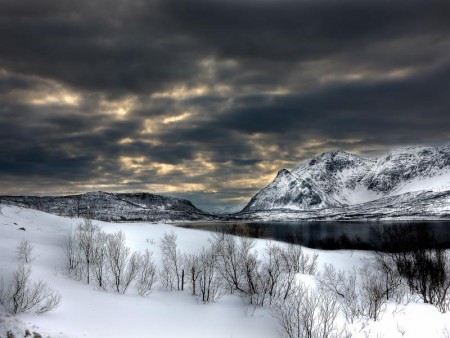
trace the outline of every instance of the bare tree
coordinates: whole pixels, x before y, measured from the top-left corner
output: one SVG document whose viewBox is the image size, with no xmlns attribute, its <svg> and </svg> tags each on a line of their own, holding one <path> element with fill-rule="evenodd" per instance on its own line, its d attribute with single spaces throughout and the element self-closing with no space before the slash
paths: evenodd
<svg viewBox="0 0 450 338">
<path fill-rule="evenodd" d="M 141 269 L 141 264 L 142 260 L 141 255 L 137 252 L 133 252 L 129 258 L 127 262 L 125 272 L 123 276 L 124 277 L 121 283 L 121 288 L 120 292 L 124 294 L 127 290 L 130 285 L 137 277 Z"/>
<path fill-rule="evenodd" d="M 67 264 L 66 268 L 69 275 L 74 276 L 81 279 L 81 273 L 80 269 L 81 261 L 81 255 L 78 240 L 77 230 L 73 233 L 72 228 L 67 237 L 63 247 L 65 256 L 67 260 Z"/>
<path fill-rule="evenodd" d="M 152 254 L 147 248 L 145 252 L 141 257 L 141 262 L 140 264 L 141 268 L 138 274 L 137 283 L 137 289 L 140 296 L 146 296 L 150 294 L 153 286 L 157 279 L 157 270 L 154 262 L 152 256 Z"/>
<path fill-rule="evenodd" d="M 125 244 L 125 234 L 121 231 L 116 233 L 108 236 L 107 246 L 108 250 L 108 262 L 110 270 L 113 280 L 113 285 L 116 291 L 120 293 L 122 291 L 122 287 L 125 271 L 127 266 L 128 258 L 130 254 L 130 250 Z"/>
<path fill-rule="evenodd" d="M 183 255 L 178 248 L 176 243 L 177 235 L 173 232 L 169 234 L 165 232 L 160 242 L 160 246 L 162 257 L 162 264 L 163 266 L 161 270 L 162 279 L 165 283 L 171 290 L 176 287 L 177 290 L 183 290 L 185 281 L 185 272 L 184 263 L 185 259 Z"/>
<path fill-rule="evenodd" d="M 192 294 L 192 295 L 196 295 L 197 290 L 197 286 L 198 280 L 200 276 L 201 270 L 200 259 L 199 255 L 189 254 L 191 255 L 186 256 L 186 259 L 185 266 L 189 276 L 189 282 L 191 286 Z"/>
<path fill-rule="evenodd" d="M 107 246 L 108 240 L 108 235 L 102 231 L 98 231 L 95 235 L 94 240 L 95 244 L 93 248 L 92 257 L 92 271 L 96 281 L 99 287 L 105 290 L 107 289 L 109 280 L 108 257 L 108 250 Z"/>
<path fill-rule="evenodd" d="M 125 293 L 132 282 L 137 278 L 142 266 L 143 259 L 139 253 L 133 252 L 130 256 L 130 249 L 125 244 L 125 234 L 121 231 L 108 236 L 107 241 L 107 260 L 112 279 L 113 288 L 120 293 Z"/>
<path fill-rule="evenodd" d="M 19 260 L 26 263 L 30 263 L 33 259 L 32 254 L 34 247 L 28 240 L 24 239 L 18 244 L 18 245 L 16 249 L 18 256 Z"/>
<path fill-rule="evenodd" d="M 208 249 L 203 248 L 199 256 L 199 264 L 200 268 L 199 277 L 199 287 L 201 295 L 202 301 L 206 303 L 209 302 L 213 302 L 219 299 L 224 293 L 224 284 L 221 276 L 218 269 L 218 259 L 217 252 L 211 247 Z"/>
<path fill-rule="evenodd" d="M 68 274 L 78 279 L 85 277 L 87 282 L 90 283 L 93 276 L 99 287 L 106 290 L 108 283 L 107 248 L 107 241 L 108 235 L 100 229 L 99 225 L 93 224 L 91 220 L 86 219 L 83 223 L 78 225 L 75 231 L 70 231 L 64 244 L 64 251 L 67 261 L 67 270 Z"/>
<path fill-rule="evenodd" d="M 32 311 L 39 314 L 53 310 L 59 306 L 61 302 L 61 295 L 50 287 L 49 285 L 41 281 L 36 282 L 32 282 L 30 278 L 31 274 L 31 267 L 22 265 L 14 273 L 12 281 L 9 286 L 4 286 L 3 280 L 0 289 L 0 301 L 8 311 L 13 314 L 18 314 L 24 312 L 28 312 Z"/>
<path fill-rule="evenodd" d="M 163 256 L 161 260 L 161 265 L 159 271 L 159 279 L 163 287 L 169 290 L 172 290 L 176 289 L 176 280 L 177 278 L 173 270 L 169 260 L 165 257 Z"/>
<path fill-rule="evenodd" d="M 93 261 L 93 257 L 95 249 L 96 244 L 95 240 L 100 229 L 98 225 L 93 223 L 91 219 L 85 219 L 84 223 L 80 223 L 77 228 L 77 241 L 83 262 L 84 267 L 83 271 L 86 278 L 86 281 L 89 285 L 90 279 L 91 265 Z"/>
<path fill-rule="evenodd" d="M 70 233 L 65 244 L 64 249 L 67 260 L 68 269 L 71 274 L 76 276 L 80 275 L 80 270 L 86 277 L 89 284 L 93 277 L 100 288 L 106 290 L 111 284 L 115 291 L 125 294 L 132 282 L 138 279 L 137 287 L 140 294 L 145 295 L 149 294 L 156 279 L 156 268 L 153 262 L 151 254 L 147 251 L 143 257 L 138 253 L 130 253 L 130 249 L 125 245 L 125 236 L 122 231 L 109 235 L 102 231 L 98 225 L 94 225 L 90 220 L 85 220 L 84 224 L 80 224 L 74 233 Z"/>
</svg>

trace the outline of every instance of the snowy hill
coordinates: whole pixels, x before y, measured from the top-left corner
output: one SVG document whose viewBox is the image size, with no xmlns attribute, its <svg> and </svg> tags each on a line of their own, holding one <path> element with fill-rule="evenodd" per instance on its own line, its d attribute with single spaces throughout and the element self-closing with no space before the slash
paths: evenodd
<svg viewBox="0 0 450 338">
<path fill-rule="evenodd" d="M 263 309 L 255 317 L 244 315 L 245 306 L 238 295 L 227 295 L 218 302 L 206 305 L 190 294 L 190 290 L 185 292 L 169 292 L 157 283 L 152 294 L 147 297 L 140 297 L 134 287 L 125 295 L 111 291 L 107 292 L 97 287 L 68 277 L 64 271 L 66 263 L 64 252 L 64 244 L 70 231 L 83 221 L 81 218 L 67 218 L 21 207 L 4 205 L 0 211 L 0 279 L 7 281 L 20 263 L 17 257 L 16 247 L 22 239 L 27 239 L 33 246 L 32 276 L 33 281 L 42 280 L 48 283 L 62 295 L 62 304 L 54 311 L 39 315 L 31 312 L 13 316 L 6 313 L 4 308 L 0 303 L 0 337 L 5 338 L 7 331 L 11 331 L 16 337 L 24 337 L 25 329 L 37 332 L 44 337 L 58 338 L 143 337 L 230 338 L 258 337 L 265 338 L 277 337 L 277 324 L 268 311 Z M 114 233 L 120 229 L 125 233 L 127 245 L 131 250 L 142 252 L 146 249 L 152 251 L 155 262 L 160 266 L 161 256 L 159 245 L 160 241 L 164 233 L 177 233 L 180 251 L 189 254 L 196 254 L 207 244 L 211 233 L 200 231 L 180 228 L 165 224 L 131 223 L 119 223 L 95 221 L 106 233 Z M 264 249 L 265 242 L 260 240 L 260 251 Z M 17 230 L 22 226 L 26 231 Z"/>
<path fill-rule="evenodd" d="M 217 302 L 203 304 L 199 298 L 191 295 L 191 290 L 170 292 L 157 282 L 151 295 L 144 297 L 139 296 L 134 285 L 126 295 L 103 290 L 92 284 L 70 278 L 63 270 L 67 263 L 64 253 L 64 244 L 70 231 L 83 220 L 79 218 L 69 218 L 52 215 L 40 211 L 13 206 L 3 206 L 0 211 L 0 279 L 9 280 L 19 264 L 16 248 L 20 241 L 27 240 L 33 245 L 32 277 L 34 281 L 42 280 L 48 283 L 62 295 L 62 305 L 53 311 L 40 315 L 30 312 L 12 316 L 0 304 L 0 337 L 6 337 L 9 330 L 15 337 L 23 337 L 26 329 L 39 333 L 42 337 L 63 338 L 133 337 L 240 338 L 248 337 L 271 338 L 280 337 L 280 326 L 269 308 L 253 308 L 245 304 L 237 293 L 227 294 Z M 350 337 L 425 337 L 436 338 L 448 336 L 450 313 L 441 314 L 435 306 L 415 302 L 405 305 L 389 302 L 380 321 L 356 321 L 348 327 Z M 179 250 L 187 254 L 199 254 L 204 246 L 209 244 L 210 232 L 182 228 L 164 224 L 128 223 L 113 223 L 97 221 L 98 226 L 109 235 L 121 229 L 126 236 L 127 246 L 134 251 L 142 252 L 148 249 L 153 252 L 154 261 L 160 266 L 162 258 L 159 243 L 165 233 L 175 233 L 178 237 Z M 326 251 L 302 248 L 308 254 L 318 253 L 319 270 L 326 264 L 332 264 L 336 269 L 349 271 L 362 267 L 370 256 L 366 251 Z M 252 252 L 264 261 L 268 246 L 275 243 L 258 238 Z M 313 286 L 314 276 L 298 274 L 296 280 Z M 288 244 L 276 243 L 284 248 Z"/>
<path fill-rule="evenodd" d="M 1 202 L 39 210 L 61 216 L 78 217 L 84 217 L 88 216 L 94 219 L 105 221 L 149 221 L 151 222 L 189 220 L 206 220 L 211 219 L 211 216 L 196 208 L 190 201 L 164 196 L 145 193 L 120 193 L 91 192 L 79 195 L 38 197 L 34 196 L 0 196 Z"/>
<path fill-rule="evenodd" d="M 406 194 L 402 206 L 404 211 L 406 204 L 410 207 L 410 213 L 414 212 L 414 204 L 420 204 L 425 192 L 441 192 L 450 191 L 450 146 L 442 147 L 409 147 L 395 150 L 376 160 L 369 159 L 342 151 L 336 151 L 324 153 L 317 157 L 296 166 L 290 172 L 284 169 L 280 171 L 274 181 L 255 195 L 242 212 L 262 212 L 272 210 L 281 210 L 317 212 L 322 209 L 321 214 L 330 214 L 325 209 L 344 212 L 352 212 L 357 209 L 359 213 L 367 213 L 366 207 L 377 204 L 384 205 L 386 201 L 391 201 L 395 205 L 403 194 L 414 193 L 415 198 L 410 198 Z M 442 202 L 443 198 L 440 194 L 432 199 L 427 195 L 427 201 L 434 200 Z M 392 200 L 388 199 L 397 196 Z"/>
</svg>

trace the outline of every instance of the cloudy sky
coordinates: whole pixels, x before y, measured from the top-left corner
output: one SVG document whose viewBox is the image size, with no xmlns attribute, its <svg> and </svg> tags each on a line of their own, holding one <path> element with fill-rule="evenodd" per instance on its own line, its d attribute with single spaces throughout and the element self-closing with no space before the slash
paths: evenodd
<svg viewBox="0 0 450 338">
<path fill-rule="evenodd" d="M 450 142 L 450 2 L 446 0 L 76 0 L 0 0 L 0 166 L 1 194 L 56 194 L 92 191 L 145 191 L 189 198 L 201 208 L 242 205 L 282 168 L 290 168 L 299 162 L 333 148 L 368 154 L 403 145 L 416 144 L 441 144 Z"/>
</svg>

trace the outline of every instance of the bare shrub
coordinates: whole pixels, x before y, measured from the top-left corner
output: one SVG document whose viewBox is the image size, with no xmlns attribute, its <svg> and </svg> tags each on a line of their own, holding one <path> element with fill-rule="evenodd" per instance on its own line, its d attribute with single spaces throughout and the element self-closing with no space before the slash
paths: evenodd
<svg viewBox="0 0 450 338">
<path fill-rule="evenodd" d="M 243 293 L 244 299 L 248 304 L 255 306 L 264 306 L 266 298 L 268 293 L 269 287 L 269 280 L 261 263 L 258 259 L 256 251 L 255 253 L 249 253 L 243 263 L 244 269 L 245 286 L 244 287 L 245 289 Z"/>
<path fill-rule="evenodd" d="M 301 247 L 293 244 L 289 245 L 287 250 L 281 250 L 283 275 L 282 283 L 279 289 L 282 299 L 285 300 L 289 298 L 292 292 L 292 290 L 295 284 L 295 278 L 296 274 L 300 273 L 300 258 L 302 254 Z"/>
<path fill-rule="evenodd" d="M 405 292 L 406 292 L 403 280 L 397 269 L 395 261 L 391 255 L 384 252 L 376 251 L 372 255 L 372 259 L 370 263 L 374 270 L 378 272 L 379 278 L 383 281 L 384 289 L 384 294 L 387 300 L 393 300 L 398 303 L 402 303 L 406 297 Z"/>
<path fill-rule="evenodd" d="M 15 271 L 9 287 L 4 285 L 3 280 L 0 289 L 0 301 L 8 311 L 13 314 L 18 314 L 24 312 L 34 312 L 40 314 L 53 310 L 59 306 L 61 302 L 61 295 L 50 287 L 49 285 L 41 281 L 36 282 L 32 282 L 30 278 L 31 274 L 31 267 L 22 265 Z"/>
<path fill-rule="evenodd" d="M 282 290 L 281 285 L 284 279 L 283 259 L 283 255 L 282 250 L 279 246 L 268 243 L 265 250 L 265 261 L 263 265 L 263 270 L 266 276 L 267 289 L 267 293 L 269 298 L 270 304 L 275 299 L 279 298 L 281 294 Z"/>
<path fill-rule="evenodd" d="M 305 338 L 340 337 L 341 333 L 337 326 L 337 319 L 339 312 L 339 308 L 335 298 L 326 293 L 318 293 L 299 284 L 293 288 L 293 296 L 284 301 L 280 301 L 273 306 L 273 312 L 275 317 L 279 322 L 282 336 L 288 338 Z"/>
<path fill-rule="evenodd" d="M 21 262 L 30 263 L 33 259 L 32 254 L 34 247 L 28 240 L 24 239 L 18 244 L 18 245 L 16 249 L 18 256 L 18 257 Z"/>
<path fill-rule="evenodd" d="M 386 295 L 385 283 L 376 272 L 371 269 L 370 266 L 366 265 L 360 270 L 361 280 L 361 304 L 362 314 L 367 318 L 375 320 L 373 321 L 379 320 L 385 308 L 386 300 L 387 300 Z"/>
<path fill-rule="evenodd" d="M 394 263 L 396 271 L 403 281 L 408 287 L 412 294 L 416 294 L 426 303 L 434 304 L 442 312 L 447 312 L 450 308 L 450 258 L 447 252 L 441 248 L 439 243 L 433 234 L 429 232 L 425 226 L 419 224 L 417 225 L 399 225 L 374 229 L 373 228 L 372 232 L 379 243 L 381 250 L 385 252 Z"/>
<path fill-rule="evenodd" d="M 145 252 L 141 257 L 140 270 L 138 274 L 137 281 L 137 288 L 139 295 L 143 296 L 147 296 L 152 292 L 152 288 L 157 279 L 157 270 L 155 264 L 153 260 L 152 254 L 147 248 Z"/>
<path fill-rule="evenodd" d="M 316 253 L 312 255 L 303 252 L 301 246 L 294 244 L 289 244 L 285 252 L 286 257 L 287 261 L 297 273 L 307 274 L 314 275 L 317 271 L 318 264 L 317 262 L 318 258 L 318 254 Z"/>
<path fill-rule="evenodd" d="M 239 290 L 247 303 L 254 306 L 264 306 L 268 302 L 271 304 L 279 299 L 285 300 L 291 296 L 293 287 L 295 286 L 296 275 L 300 273 L 315 273 L 317 268 L 317 255 L 306 255 L 298 245 L 291 245 L 284 247 L 270 243 L 266 247 L 262 261 L 259 260 L 256 252 L 251 252 L 250 249 L 254 244 L 250 245 L 243 243 L 238 243 L 236 252 L 242 252 L 238 256 L 238 264 L 235 270 L 237 274 L 237 279 L 232 283 L 239 282 Z M 233 266 L 228 261 L 228 266 Z M 229 254 L 234 250 L 228 250 Z M 229 286 L 232 279 L 229 279 Z M 233 271 L 231 268 L 227 271 Z M 223 245 L 222 241 L 219 245 Z"/>
<path fill-rule="evenodd" d="M 324 293 L 331 295 L 336 299 L 347 322 L 353 323 L 356 318 L 360 317 L 362 313 L 359 301 L 359 291 L 357 287 L 357 275 L 356 268 L 348 272 L 342 270 L 336 271 L 333 266 L 326 264 L 324 267 L 322 272 L 317 275 L 316 279 L 319 290 Z"/>
<path fill-rule="evenodd" d="M 408 286 L 413 293 L 417 293 L 424 302 L 436 305 L 441 312 L 446 312 L 449 308 L 448 306 L 450 295 L 449 291 L 450 287 L 450 261 L 447 253 L 441 249 L 425 249 L 423 250 L 418 250 L 408 253 L 405 258 L 400 260 L 397 265 L 399 272 L 406 280 Z"/>
<path fill-rule="evenodd" d="M 356 318 L 362 317 L 374 320 L 379 320 L 381 315 L 384 310 L 387 299 L 386 296 L 385 280 L 381 278 L 379 272 L 373 269 L 373 266 L 366 263 L 364 267 L 357 272 L 355 268 L 350 271 L 337 271 L 330 265 L 325 265 L 323 270 L 317 277 L 317 283 L 319 290 L 324 293 L 331 295 L 336 299 L 347 322 L 352 324 Z M 361 281 L 358 284 L 358 275 Z"/>
<path fill-rule="evenodd" d="M 243 285 L 245 278 L 243 270 L 243 266 L 250 252 L 254 245 L 254 240 L 247 238 L 241 237 L 238 239 L 234 236 L 228 234 L 220 233 L 214 235 L 213 240 L 214 244 L 212 245 L 217 249 L 219 260 L 219 269 L 222 276 L 227 282 L 230 292 L 232 293 L 237 290 L 245 293 L 245 289 Z"/>
</svg>

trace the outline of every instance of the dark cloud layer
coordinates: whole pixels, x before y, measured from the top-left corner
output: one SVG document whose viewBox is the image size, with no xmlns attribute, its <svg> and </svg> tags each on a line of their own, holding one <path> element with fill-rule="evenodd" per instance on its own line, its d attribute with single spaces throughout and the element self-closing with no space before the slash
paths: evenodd
<svg viewBox="0 0 450 338">
<path fill-rule="evenodd" d="M 241 205 L 280 169 L 327 150 L 339 148 L 362 153 L 384 150 L 394 146 L 419 143 L 436 144 L 449 142 L 450 108 L 450 2 L 437 0 L 388 1 L 384 0 L 245 0 L 241 1 L 191 0 L 150 0 L 30 1 L 0 0 L 0 172 L 3 193 L 63 193 L 93 190 L 148 190 L 189 198 L 203 207 Z"/>
</svg>

